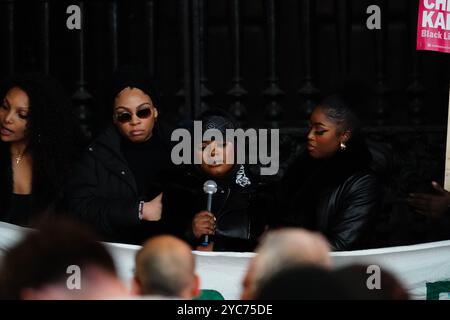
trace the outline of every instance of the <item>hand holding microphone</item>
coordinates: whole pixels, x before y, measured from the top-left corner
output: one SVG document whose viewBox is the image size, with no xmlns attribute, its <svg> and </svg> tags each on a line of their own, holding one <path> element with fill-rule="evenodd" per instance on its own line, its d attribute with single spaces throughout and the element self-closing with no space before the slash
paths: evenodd
<svg viewBox="0 0 450 320">
<path fill-rule="evenodd" d="M 200 242 L 201 246 L 208 246 L 210 241 L 210 237 L 209 236 L 215 233 L 215 216 L 211 213 L 212 201 L 212 195 L 217 192 L 217 184 L 213 180 L 209 180 L 204 183 L 203 189 L 207 196 L 207 210 L 199 212 L 194 218 L 193 225 L 194 234 L 197 238 L 201 237 Z"/>
<path fill-rule="evenodd" d="M 196 239 L 204 238 L 206 236 L 213 235 L 215 232 L 215 218 L 213 214 L 205 210 L 202 211 L 197 213 L 194 217 L 192 224 L 193 232 Z M 205 239 L 201 239 L 201 241 L 203 244 Z"/>
</svg>

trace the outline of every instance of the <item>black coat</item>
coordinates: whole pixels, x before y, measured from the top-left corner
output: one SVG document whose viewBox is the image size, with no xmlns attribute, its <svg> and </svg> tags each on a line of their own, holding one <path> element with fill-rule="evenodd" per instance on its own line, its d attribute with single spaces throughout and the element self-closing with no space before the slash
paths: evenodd
<svg viewBox="0 0 450 320">
<path fill-rule="evenodd" d="M 271 198 L 268 185 L 262 183 L 256 174 L 252 174 L 248 167 L 237 165 L 222 179 L 211 177 L 201 171 L 198 166 L 193 165 L 188 167 L 171 188 L 172 192 L 168 192 L 167 203 L 164 213 L 173 217 L 178 214 L 177 222 L 183 221 L 185 227 L 184 238 L 195 248 L 198 243 L 193 234 L 192 227 L 192 220 L 195 214 L 206 209 L 207 197 L 203 190 L 204 183 L 208 180 L 214 180 L 219 188 L 212 198 L 212 212 L 216 218 L 216 232 L 213 237 L 214 245 L 214 251 L 238 251 L 242 252 L 253 251 L 266 227 L 268 215 L 274 202 Z"/>
<path fill-rule="evenodd" d="M 321 160 L 311 158 L 305 150 L 287 171 L 281 185 L 280 196 L 281 202 L 280 206 L 281 210 L 278 220 L 280 225 L 303 227 L 323 233 L 329 241 L 333 250 L 350 250 L 363 248 L 370 237 L 370 227 L 379 206 L 379 185 L 376 177 L 370 168 L 371 158 L 369 150 L 362 139 L 354 139 L 345 151 L 339 150 L 331 159 Z"/>
<path fill-rule="evenodd" d="M 155 234 L 164 232 L 164 221 L 150 222 L 140 220 L 138 214 L 139 200 L 149 200 L 164 190 L 163 183 L 165 176 L 171 174 L 171 164 L 167 165 L 168 170 L 163 170 L 160 175 L 155 181 L 152 196 L 138 194 L 135 177 L 128 165 L 121 148 L 121 137 L 114 125 L 110 127 L 101 134 L 90 144 L 80 160 L 75 166 L 73 175 L 68 184 L 66 196 L 70 212 L 82 220 L 93 226 L 103 237 L 107 241 L 141 244 L 145 239 Z M 155 157 L 168 157 L 171 149 L 169 131 L 166 127 L 157 122 L 154 129 L 152 139 L 161 139 L 166 147 L 167 154 L 155 155 Z M 152 166 L 152 162 L 147 165 Z"/>
</svg>

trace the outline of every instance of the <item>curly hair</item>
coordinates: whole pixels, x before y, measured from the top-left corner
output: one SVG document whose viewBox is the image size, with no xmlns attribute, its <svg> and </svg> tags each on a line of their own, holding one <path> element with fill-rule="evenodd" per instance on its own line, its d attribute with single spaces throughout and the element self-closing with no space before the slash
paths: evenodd
<svg viewBox="0 0 450 320">
<path fill-rule="evenodd" d="M 16 75 L 4 82 L 0 89 L 0 96 L 2 100 L 10 89 L 16 87 L 21 88 L 29 97 L 29 111 L 27 127 L 28 143 L 26 151 L 31 154 L 33 160 L 32 171 L 32 207 L 33 213 L 45 210 L 55 199 L 55 195 L 61 194 L 65 179 L 69 171 L 79 137 L 70 102 L 61 85 L 51 77 L 38 74 Z M 10 155 L 7 143 L 1 142 L 1 164 L 0 171 L 6 172 L 10 166 Z M 2 183 L 0 198 L 9 197 L 12 192 L 12 178 L 9 185 Z M 4 202 L 1 198 L 0 205 L 1 209 L 5 209 Z M 7 209 L 9 201 L 6 201 Z"/>
</svg>

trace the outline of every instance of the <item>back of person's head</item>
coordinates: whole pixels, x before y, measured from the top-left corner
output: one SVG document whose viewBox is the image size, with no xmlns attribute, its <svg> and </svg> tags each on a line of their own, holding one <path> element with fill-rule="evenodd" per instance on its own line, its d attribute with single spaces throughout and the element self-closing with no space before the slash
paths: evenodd
<svg viewBox="0 0 450 320">
<path fill-rule="evenodd" d="M 242 295 L 242 299 L 252 299 L 267 279 L 276 273 L 284 269 L 296 266 L 310 265 L 314 265 L 326 268 L 331 268 L 331 259 L 329 255 L 330 247 L 326 239 L 318 233 L 313 232 L 298 228 L 287 228 L 269 232 L 262 240 L 256 250 L 256 255 L 251 262 L 243 283 L 244 289 Z"/>
<path fill-rule="evenodd" d="M 382 268 L 375 267 L 373 270 L 364 265 L 350 265 L 333 271 L 343 285 L 347 287 L 348 291 L 351 293 L 352 299 L 369 300 L 408 300 L 409 296 L 400 281 L 392 274 L 388 271 Z"/>
<path fill-rule="evenodd" d="M 285 269 L 272 275 L 261 287 L 255 298 L 258 300 L 343 300 L 351 298 L 345 286 L 340 283 L 334 274 L 329 271 L 319 267 L 311 266 L 304 266 Z"/>
<path fill-rule="evenodd" d="M 100 299 L 126 295 L 126 287 L 118 280 L 112 258 L 106 249 L 87 228 L 67 220 L 58 220 L 47 226 L 43 226 L 38 230 L 30 231 L 21 242 L 7 252 L 3 260 L 0 275 L 0 285 L 1 297 L 5 299 Z"/>
<path fill-rule="evenodd" d="M 136 255 L 134 290 L 135 294 L 148 295 L 155 295 L 186 298 L 189 299 L 199 295 L 199 281 L 198 277 L 195 273 L 195 259 L 192 253 L 191 248 L 188 244 L 175 237 L 167 235 L 160 235 L 152 238 L 146 242 Z"/>
</svg>

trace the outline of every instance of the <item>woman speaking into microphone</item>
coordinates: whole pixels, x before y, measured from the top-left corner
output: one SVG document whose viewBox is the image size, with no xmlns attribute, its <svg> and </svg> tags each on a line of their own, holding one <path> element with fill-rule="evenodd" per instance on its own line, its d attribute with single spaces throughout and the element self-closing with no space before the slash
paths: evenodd
<svg viewBox="0 0 450 320">
<path fill-rule="evenodd" d="M 194 155 L 201 163 L 189 165 L 178 182 L 186 192 L 177 198 L 175 211 L 182 212 L 188 218 L 185 236 L 194 249 L 205 251 L 253 251 L 257 243 L 258 239 L 265 229 L 266 219 L 270 201 L 267 193 L 263 192 L 265 187 L 256 174 L 252 174 L 248 165 L 235 163 L 235 142 L 222 140 L 202 140 L 200 145 L 194 145 Z M 227 129 L 237 129 L 236 124 L 230 116 L 221 110 L 211 110 L 204 113 L 200 118 L 202 122 L 202 133 L 209 129 L 215 129 L 220 131 L 225 138 Z M 208 196 L 210 200 L 210 210 L 208 210 Z"/>
</svg>

